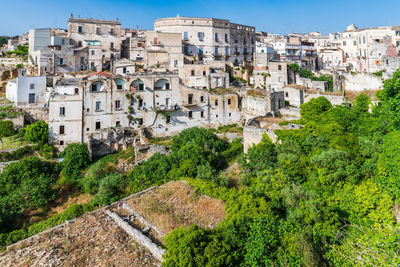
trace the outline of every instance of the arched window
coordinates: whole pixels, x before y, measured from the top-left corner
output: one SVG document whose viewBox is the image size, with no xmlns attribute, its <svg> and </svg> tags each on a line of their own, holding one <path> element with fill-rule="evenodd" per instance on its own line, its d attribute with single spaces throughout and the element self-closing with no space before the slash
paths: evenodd
<svg viewBox="0 0 400 267">
<path fill-rule="evenodd" d="M 115 84 L 116 84 L 117 90 L 121 90 L 125 89 L 125 81 L 123 80 L 124 79 L 118 78 L 114 80 Z"/>
<path fill-rule="evenodd" d="M 154 90 L 169 90 L 170 88 L 170 84 L 168 80 L 164 79 L 161 79 L 159 80 L 155 83 Z"/>
<path fill-rule="evenodd" d="M 91 84 L 90 91 L 93 92 L 98 92 L 102 90 L 103 88 L 103 83 L 98 81 L 99 82 L 94 82 Z"/>
<path fill-rule="evenodd" d="M 144 83 L 139 79 L 134 81 L 130 84 L 130 91 L 143 91 L 144 89 Z"/>
</svg>

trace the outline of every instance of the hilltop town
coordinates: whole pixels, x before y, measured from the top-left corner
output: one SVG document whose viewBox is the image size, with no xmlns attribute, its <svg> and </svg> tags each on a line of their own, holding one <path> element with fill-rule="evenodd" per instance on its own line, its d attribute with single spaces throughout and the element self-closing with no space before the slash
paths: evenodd
<svg viewBox="0 0 400 267">
<path fill-rule="evenodd" d="M 22 36 L 1 38 L 0 63 L 0 170 L 0 266 L 50 265 L 97 266 L 121 265 L 146 266 L 271 266 L 284 265 L 331 266 L 400 264 L 398 243 L 400 217 L 398 200 L 399 194 L 397 141 L 399 126 L 397 96 L 400 77 L 400 26 L 365 28 L 350 25 L 344 31 L 326 35 L 316 32 L 279 35 L 223 19 L 179 16 L 156 19 L 152 30 L 124 28 L 121 21 L 86 18 L 70 14 L 65 28 L 34 28 Z"/>
</svg>

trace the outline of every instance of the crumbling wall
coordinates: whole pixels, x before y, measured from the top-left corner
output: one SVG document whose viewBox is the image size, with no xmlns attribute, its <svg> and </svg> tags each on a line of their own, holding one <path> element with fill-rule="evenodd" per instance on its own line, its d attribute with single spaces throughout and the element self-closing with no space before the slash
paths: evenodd
<svg viewBox="0 0 400 267">
<path fill-rule="evenodd" d="M 381 90 L 383 85 L 382 78 L 372 74 L 364 73 L 350 74 L 352 73 L 344 73 L 343 75 L 344 79 L 343 82 L 343 86 L 346 91 L 350 91 L 359 92 L 366 90 Z"/>
<path fill-rule="evenodd" d="M 244 153 L 247 153 L 249 148 L 254 145 L 259 143 L 262 139 L 263 135 L 265 134 L 269 136 L 273 142 L 277 142 L 277 136 L 272 129 L 268 128 L 260 128 L 253 126 L 245 126 L 243 130 L 243 134 L 244 144 L 243 142 L 244 149 Z"/>
<path fill-rule="evenodd" d="M 115 213 L 109 210 L 105 210 L 106 214 L 112 218 L 120 228 L 121 228 L 134 239 L 139 243 L 149 250 L 153 255 L 156 258 L 161 261 L 162 261 L 162 255 L 166 252 L 164 249 L 160 248 L 154 243 L 151 240 L 151 239 L 146 236 L 136 229 L 131 226 Z"/>
</svg>

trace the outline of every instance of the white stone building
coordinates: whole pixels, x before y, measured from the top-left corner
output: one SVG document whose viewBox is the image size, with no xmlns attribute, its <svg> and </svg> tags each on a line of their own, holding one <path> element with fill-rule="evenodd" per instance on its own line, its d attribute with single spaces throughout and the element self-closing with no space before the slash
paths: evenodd
<svg viewBox="0 0 400 267">
<path fill-rule="evenodd" d="M 224 60 L 238 64 L 242 64 L 245 62 L 251 62 L 252 56 L 255 51 L 255 27 L 231 23 L 230 21 L 221 19 L 206 18 L 178 17 L 172 18 L 165 18 L 156 20 L 154 24 L 154 31 L 174 33 L 180 33 L 183 44 L 183 54 L 189 57 L 196 57 L 199 62 L 208 62 L 214 60 Z"/>
<path fill-rule="evenodd" d="M 41 107 L 39 108 L 47 107 L 50 93 L 50 89 L 47 89 L 47 83 L 46 85 L 47 78 L 44 76 L 26 76 L 24 71 L 20 71 L 19 76 L 16 78 L 11 80 L 7 83 L 6 90 L 6 98 L 14 103 L 15 107 L 21 107 L 25 108 L 34 107 Z"/>
</svg>

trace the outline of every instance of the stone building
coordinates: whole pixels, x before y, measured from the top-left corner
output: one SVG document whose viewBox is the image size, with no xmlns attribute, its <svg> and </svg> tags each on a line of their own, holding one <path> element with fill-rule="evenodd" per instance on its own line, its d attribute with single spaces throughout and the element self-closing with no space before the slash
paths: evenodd
<svg viewBox="0 0 400 267">
<path fill-rule="evenodd" d="M 162 32 L 177 33 L 181 34 L 181 39 L 183 43 L 183 52 L 185 56 L 191 57 L 195 57 L 198 62 L 206 62 L 217 60 L 228 61 L 238 65 L 247 62 L 251 62 L 253 53 L 255 53 L 255 29 L 254 27 L 232 23 L 228 20 L 209 18 L 179 17 L 172 18 L 165 18 L 156 20 L 154 24 L 154 30 Z"/>
<path fill-rule="evenodd" d="M 370 28 L 357 28 L 354 24 L 347 27 L 346 31 L 329 34 L 330 41 L 343 50 L 346 61 L 351 71 L 358 72 L 366 72 L 371 73 L 385 70 L 391 73 L 399 67 L 400 41 L 400 26 L 390 26 Z"/>
<path fill-rule="evenodd" d="M 48 104 L 49 96 L 50 92 L 47 88 L 47 78 L 44 76 L 26 76 L 24 70 L 20 70 L 18 77 L 11 80 L 7 83 L 6 90 L 6 98 L 14 103 L 15 107 L 32 108 L 46 108 Z"/>
<path fill-rule="evenodd" d="M 89 47 L 89 56 L 93 56 L 93 59 L 89 58 L 89 65 L 91 69 L 96 68 L 97 72 L 103 69 L 109 69 L 112 62 L 121 58 L 121 45 L 122 41 L 121 36 L 121 23 L 117 20 L 99 20 L 84 18 L 74 18 L 72 14 L 68 22 L 68 36 L 71 40 L 71 43 L 77 47 Z"/>
<path fill-rule="evenodd" d="M 285 86 L 289 83 L 288 76 L 288 63 L 284 62 L 268 61 L 266 66 L 255 66 L 253 72 L 253 83 L 255 88 L 265 89 L 269 89 L 278 90 Z"/>
</svg>

